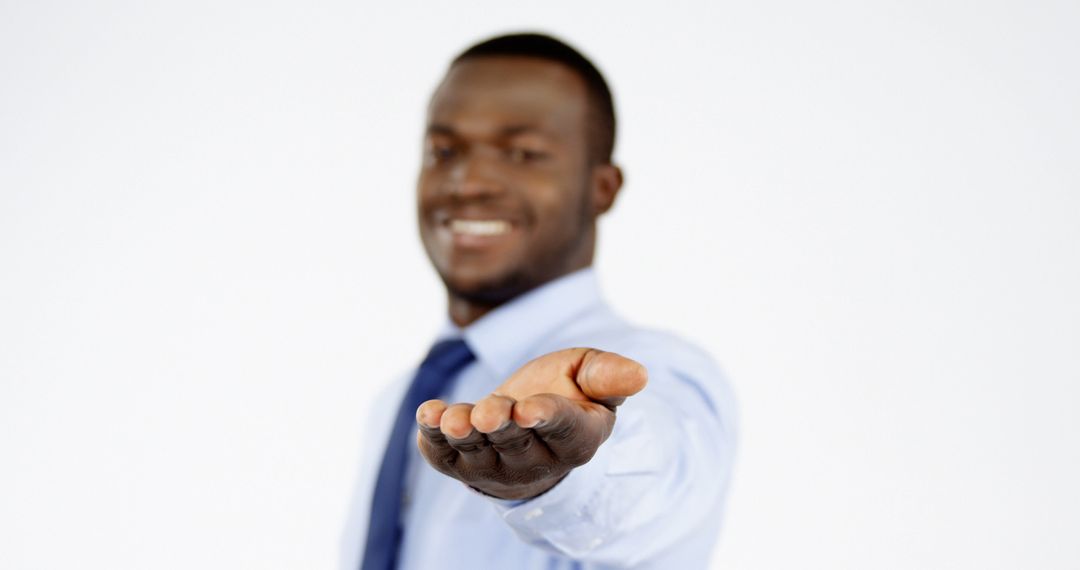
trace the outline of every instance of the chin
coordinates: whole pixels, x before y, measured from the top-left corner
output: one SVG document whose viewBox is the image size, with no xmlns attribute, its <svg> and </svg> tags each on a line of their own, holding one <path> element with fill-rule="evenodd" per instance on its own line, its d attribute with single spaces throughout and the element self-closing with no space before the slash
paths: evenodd
<svg viewBox="0 0 1080 570">
<path fill-rule="evenodd" d="M 449 294 L 475 304 L 489 306 L 496 306 L 508 301 L 532 288 L 526 275 L 521 272 L 512 272 L 489 275 L 463 275 L 452 272 L 440 272 L 440 276 Z"/>
</svg>

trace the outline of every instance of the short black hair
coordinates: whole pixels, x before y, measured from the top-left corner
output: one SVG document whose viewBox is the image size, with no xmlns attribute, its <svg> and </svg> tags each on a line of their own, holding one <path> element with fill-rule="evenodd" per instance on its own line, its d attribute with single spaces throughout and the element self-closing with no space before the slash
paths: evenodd
<svg viewBox="0 0 1080 570">
<path fill-rule="evenodd" d="M 552 61 L 565 65 L 574 71 L 585 81 L 589 103 L 590 118 L 587 132 L 592 159 L 601 163 L 610 163 L 615 145 L 616 119 L 613 98 L 606 81 L 601 73 L 593 63 L 577 50 L 566 43 L 551 36 L 537 33 L 516 33 L 492 38 L 473 45 L 455 58 L 451 65 L 470 59 L 488 56 L 517 56 L 538 58 Z"/>
</svg>

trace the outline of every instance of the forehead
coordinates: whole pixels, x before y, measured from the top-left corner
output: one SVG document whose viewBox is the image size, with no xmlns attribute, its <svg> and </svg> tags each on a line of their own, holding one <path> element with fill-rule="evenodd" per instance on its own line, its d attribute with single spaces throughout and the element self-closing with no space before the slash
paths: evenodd
<svg viewBox="0 0 1080 570">
<path fill-rule="evenodd" d="M 529 125 L 562 135 L 583 134 L 587 108 L 587 92 L 584 81 L 574 70 L 557 62 L 536 58 L 512 56 L 484 56 L 465 60 L 453 65 L 433 95 L 429 109 L 428 125 L 446 125 L 458 130 L 464 129 L 481 131 L 499 129 L 511 125 Z"/>
</svg>

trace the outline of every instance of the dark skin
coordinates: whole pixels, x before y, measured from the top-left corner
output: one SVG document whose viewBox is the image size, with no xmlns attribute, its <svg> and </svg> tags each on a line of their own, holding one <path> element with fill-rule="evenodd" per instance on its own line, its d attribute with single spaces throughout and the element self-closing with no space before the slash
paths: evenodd
<svg viewBox="0 0 1080 570">
<path fill-rule="evenodd" d="M 418 182 L 418 213 L 422 242 L 447 289 L 450 318 L 464 328 L 508 300 L 556 278 L 591 265 L 595 248 L 597 218 L 611 208 L 623 182 L 619 168 L 590 154 L 587 125 L 591 117 L 585 82 L 571 69 L 559 63 L 536 58 L 488 56 L 455 63 L 434 94 L 429 109 L 422 166 Z M 494 392 L 474 404 L 427 401 L 417 409 L 418 445 L 422 454 L 434 468 L 492 496 L 507 499 L 529 499 L 549 490 L 574 468 L 588 462 L 613 430 L 616 406 L 645 387 L 648 378 L 644 366 L 616 354 L 587 348 L 573 348 L 544 355 L 521 367 Z"/>
</svg>

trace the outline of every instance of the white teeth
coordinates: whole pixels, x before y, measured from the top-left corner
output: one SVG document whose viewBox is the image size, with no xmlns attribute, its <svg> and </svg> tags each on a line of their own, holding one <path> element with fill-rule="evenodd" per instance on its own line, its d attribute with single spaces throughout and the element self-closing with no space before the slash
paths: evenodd
<svg viewBox="0 0 1080 570">
<path fill-rule="evenodd" d="M 472 220 L 454 219 L 450 221 L 449 226 L 452 232 L 461 234 L 481 236 L 488 236 L 499 235 L 508 232 L 511 228 L 511 224 L 504 220 Z"/>
</svg>

